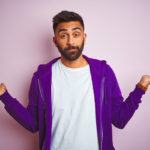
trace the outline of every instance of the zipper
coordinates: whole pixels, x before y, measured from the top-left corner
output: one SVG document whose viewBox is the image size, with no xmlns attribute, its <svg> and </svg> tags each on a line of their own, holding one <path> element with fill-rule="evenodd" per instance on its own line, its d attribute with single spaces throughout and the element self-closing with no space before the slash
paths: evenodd
<svg viewBox="0 0 150 150">
<path fill-rule="evenodd" d="M 38 84 L 39 90 L 43 103 L 43 108 L 45 114 L 45 105 L 44 96 L 43 96 L 40 84 L 39 77 L 38 79 Z"/>
<path fill-rule="evenodd" d="M 100 119 L 102 120 L 100 120 L 101 126 L 101 142 L 100 140 L 101 150 L 102 150 L 103 138 L 103 131 L 102 118 L 102 108 L 104 97 L 104 87 L 105 77 L 103 77 L 102 80 L 101 85 L 101 89 L 100 94 L 101 94 L 100 98 L 100 102 L 101 106 L 100 104 L 101 109 L 99 110 L 101 110 L 100 115 L 101 115 Z"/>
<path fill-rule="evenodd" d="M 40 84 L 39 77 L 38 79 L 38 85 L 40 94 L 43 102 L 43 106 L 44 116 L 44 122 L 46 117 L 45 108 L 45 104 L 44 97 L 42 93 L 42 90 Z M 45 140 L 43 142 L 42 150 L 44 150 Z"/>
</svg>

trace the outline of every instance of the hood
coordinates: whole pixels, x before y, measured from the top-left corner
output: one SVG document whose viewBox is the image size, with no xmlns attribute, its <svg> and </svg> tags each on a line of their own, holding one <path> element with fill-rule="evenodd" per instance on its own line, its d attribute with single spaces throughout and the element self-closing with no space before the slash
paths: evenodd
<svg viewBox="0 0 150 150">
<path fill-rule="evenodd" d="M 91 71 L 92 71 L 97 75 L 101 77 L 105 76 L 104 75 L 105 68 L 106 64 L 106 61 L 104 60 L 100 60 L 88 57 L 87 56 L 83 54 L 82 56 L 87 60 L 90 66 Z M 62 57 L 58 57 L 56 58 L 55 58 L 46 64 L 40 64 L 38 67 L 37 71 L 39 78 L 43 78 L 48 75 L 51 71 L 51 67 L 53 63 L 54 63 L 59 59 Z"/>
</svg>

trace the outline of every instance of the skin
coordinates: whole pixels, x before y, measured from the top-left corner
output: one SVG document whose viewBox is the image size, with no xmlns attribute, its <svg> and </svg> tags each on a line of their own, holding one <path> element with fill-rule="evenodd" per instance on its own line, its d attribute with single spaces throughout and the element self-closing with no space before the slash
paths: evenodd
<svg viewBox="0 0 150 150">
<path fill-rule="evenodd" d="M 84 57 L 82 56 L 82 52 L 85 41 L 87 36 L 84 32 L 83 28 L 79 21 L 71 21 L 69 22 L 63 22 L 58 25 L 55 31 L 55 36 L 53 37 L 53 41 L 55 45 L 58 49 L 61 54 L 61 59 L 62 63 L 68 67 L 73 68 L 77 68 L 86 66 L 88 63 Z M 148 87 L 150 84 L 150 76 L 148 75 L 143 75 L 140 80 L 139 83 L 144 87 Z M 7 89 L 4 83 L 1 83 L 0 86 L 0 96 L 5 93 Z"/>
<path fill-rule="evenodd" d="M 62 63 L 68 67 L 73 68 L 77 68 L 82 67 L 88 64 L 88 63 L 85 58 L 84 58 L 81 53 L 78 57 L 79 49 L 81 48 L 80 52 L 84 48 L 82 47 L 83 45 L 81 44 L 85 43 L 86 37 L 88 36 L 84 32 L 83 28 L 79 21 L 71 21 L 69 22 L 63 22 L 58 25 L 55 31 L 55 36 L 53 37 L 53 41 L 55 45 L 58 49 L 61 54 L 61 59 Z M 63 53 L 68 57 L 66 57 L 61 53 Z M 70 49 L 73 48 L 75 49 Z"/>
</svg>

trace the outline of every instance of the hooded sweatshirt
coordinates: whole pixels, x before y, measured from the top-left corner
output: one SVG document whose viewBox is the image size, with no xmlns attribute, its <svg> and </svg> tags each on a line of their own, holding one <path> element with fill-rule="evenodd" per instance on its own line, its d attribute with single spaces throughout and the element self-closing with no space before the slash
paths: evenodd
<svg viewBox="0 0 150 150">
<path fill-rule="evenodd" d="M 106 62 L 105 60 L 100 60 L 88 57 L 85 55 L 82 56 L 87 60 L 89 64 L 94 94 L 94 98 L 96 118 L 96 123 L 98 140 L 99 150 L 115 150 L 113 145 L 112 132 L 112 125 L 118 128 L 123 129 L 131 118 L 135 112 L 138 108 L 141 101 L 142 95 L 146 93 L 136 83 L 134 90 L 130 92 L 128 98 L 124 99 L 121 92 L 117 79 L 113 70 Z M 37 69 L 34 73 L 32 78 L 28 96 L 29 100 L 28 104 L 26 108 L 15 98 L 11 96 L 11 94 L 7 91 L 2 95 L 0 96 L 0 100 L 4 103 L 4 107 L 9 114 L 19 123 L 25 128 L 30 131 L 34 133 L 38 131 L 39 133 L 39 150 L 51 150 L 52 132 L 52 121 L 53 123 L 52 114 L 52 80 L 52 65 L 61 57 L 57 57 L 46 64 L 40 64 Z"/>
</svg>

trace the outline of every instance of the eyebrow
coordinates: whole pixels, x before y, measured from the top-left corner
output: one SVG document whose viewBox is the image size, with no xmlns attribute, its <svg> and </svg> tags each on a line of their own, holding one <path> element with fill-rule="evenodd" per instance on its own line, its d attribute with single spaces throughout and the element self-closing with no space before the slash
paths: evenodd
<svg viewBox="0 0 150 150">
<path fill-rule="evenodd" d="M 58 33 L 63 31 L 67 31 L 67 29 L 63 28 L 59 30 Z M 77 27 L 76 27 L 71 30 L 75 30 L 79 29 L 81 32 L 81 28 Z"/>
</svg>

